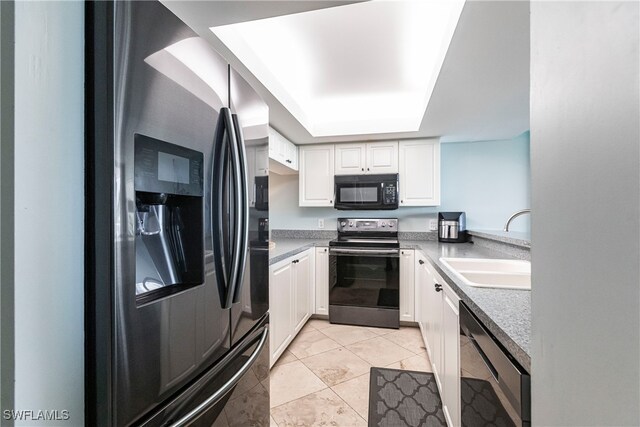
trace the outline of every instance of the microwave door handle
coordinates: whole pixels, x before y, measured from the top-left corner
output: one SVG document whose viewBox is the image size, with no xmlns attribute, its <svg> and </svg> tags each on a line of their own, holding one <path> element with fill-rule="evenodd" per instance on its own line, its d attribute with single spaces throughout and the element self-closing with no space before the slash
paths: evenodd
<svg viewBox="0 0 640 427">
<path fill-rule="evenodd" d="M 235 303 L 239 302 L 244 278 L 244 274 L 246 266 L 249 228 L 249 212 L 248 189 L 246 154 L 244 140 L 241 127 L 240 127 L 237 115 L 233 113 L 232 117 L 236 140 L 240 178 L 240 191 L 236 194 L 239 194 L 238 204 L 241 208 L 240 212 L 241 220 L 241 227 L 238 227 L 240 237 L 240 241 L 238 249 L 238 268 L 234 285 L 233 297 L 232 302 Z"/>
<path fill-rule="evenodd" d="M 212 244 L 214 255 L 214 263 L 216 272 L 217 282 L 221 306 L 224 309 L 228 308 L 226 301 L 228 293 L 229 281 L 228 260 L 227 245 L 225 241 L 224 218 L 224 198 L 227 193 L 225 186 L 226 171 L 228 152 L 228 141 L 226 129 L 226 121 L 224 117 L 224 108 L 221 109 L 215 133 L 214 142 L 214 154 L 212 162 L 211 203 L 211 217 Z"/>
</svg>

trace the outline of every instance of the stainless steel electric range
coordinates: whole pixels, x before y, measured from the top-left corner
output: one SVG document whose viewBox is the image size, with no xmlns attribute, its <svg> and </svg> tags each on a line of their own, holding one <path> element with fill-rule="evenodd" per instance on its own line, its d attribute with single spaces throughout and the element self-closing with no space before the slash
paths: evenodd
<svg viewBox="0 0 640 427">
<path fill-rule="evenodd" d="M 378 327 L 399 328 L 399 261 L 398 220 L 394 218 L 364 219 L 359 218 L 338 218 L 338 238 L 330 242 L 330 260 L 329 319 L 331 323 L 347 324 Z"/>
</svg>

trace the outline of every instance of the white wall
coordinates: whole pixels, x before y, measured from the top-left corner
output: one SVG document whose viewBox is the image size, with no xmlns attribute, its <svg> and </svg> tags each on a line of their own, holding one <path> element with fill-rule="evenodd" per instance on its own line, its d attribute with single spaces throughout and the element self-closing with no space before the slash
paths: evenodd
<svg viewBox="0 0 640 427">
<path fill-rule="evenodd" d="M 13 94 L 14 86 L 14 2 L 0 2 L 0 77 L 0 237 L 0 409 L 13 408 L 14 350 L 14 272 L 14 166 L 14 138 L 13 134 L 14 124 L 14 98 Z"/>
<path fill-rule="evenodd" d="M 532 239 L 535 245 L 532 251 L 532 381 L 533 424 L 541 426 L 640 426 L 640 105 L 639 2 L 531 2 L 531 153 L 532 175 Z"/>
<path fill-rule="evenodd" d="M 84 420 L 83 400 L 84 304 L 83 254 L 84 224 L 84 7 L 81 2 L 16 2 L 15 15 L 15 288 L 15 409 L 30 410 L 68 410 L 71 418 L 66 421 L 17 421 L 16 426 L 31 426 L 82 425 Z"/>
<path fill-rule="evenodd" d="M 509 140 L 447 143 L 441 144 L 441 207 L 402 207 L 394 211 L 339 211 L 332 208 L 302 208 L 298 206 L 298 176 L 282 176 L 270 173 L 270 228 L 275 229 L 317 229 L 318 218 L 324 219 L 326 230 L 336 230 L 336 217 L 346 216 L 361 217 L 399 217 L 401 231 L 428 231 L 429 219 L 435 219 L 438 211 L 465 211 L 467 215 L 467 225 L 469 229 L 501 230 L 509 216 L 515 211 L 530 207 L 530 179 L 529 136 L 528 132 Z M 517 219 L 512 223 L 511 231 L 529 232 L 529 215 Z"/>
</svg>

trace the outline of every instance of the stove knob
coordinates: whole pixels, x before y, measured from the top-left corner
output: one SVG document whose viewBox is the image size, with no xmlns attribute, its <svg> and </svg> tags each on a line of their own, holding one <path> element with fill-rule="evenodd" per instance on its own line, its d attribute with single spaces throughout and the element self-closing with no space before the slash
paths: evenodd
<svg viewBox="0 0 640 427">
<path fill-rule="evenodd" d="M 355 226 L 354 225 L 354 224 L 351 220 L 349 223 L 350 228 L 351 227 Z"/>
<path fill-rule="evenodd" d="M 341 227 L 345 227 L 346 226 L 346 222 L 343 221 L 340 223 Z"/>
<path fill-rule="evenodd" d="M 386 227 L 386 223 L 384 222 L 382 222 L 381 225 L 381 227 Z"/>
</svg>

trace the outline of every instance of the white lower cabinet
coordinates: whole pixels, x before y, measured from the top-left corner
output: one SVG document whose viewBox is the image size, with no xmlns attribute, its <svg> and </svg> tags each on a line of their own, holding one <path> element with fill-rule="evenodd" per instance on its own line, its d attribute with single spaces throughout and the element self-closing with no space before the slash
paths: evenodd
<svg viewBox="0 0 640 427">
<path fill-rule="evenodd" d="M 311 299 L 312 286 L 311 265 L 312 251 L 309 250 L 304 252 L 293 261 L 294 265 L 294 273 L 295 277 L 294 288 L 295 301 L 294 306 L 294 333 L 298 333 L 302 328 L 312 313 L 311 307 L 312 297 Z"/>
<path fill-rule="evenodd" d="M 443 401 L 443 410 L 449 426 L 460 426 L 460 377 L 459 348 L 460 338 L 458 302 L 458 297 L 446 288 L 444 289 L 443 302 L 443 320 L 442 337 L 443 341 L 442 352 L 443 353 L 441 378 Z"/>
<path fill-rule="evenodd" d="M 305 251 L 270 266 L 269 281 L 270 343 L 270 367 L 274 364 L 304 325 L 312 313 L 312 292 L 315 287 L 313 261 L 315 253 L 313 248 Z"/>
<path fill-rule="evenodd" d="M 328 296 L 329 288 L 329 254 L 328 247 L 315 247 L 315 307 L 314 314 L 323 315 L 328 315 L 329 295 Z"/>
<path fill-rule="evenodd" d="M 400 252 L 400 277 L 399 279 L 400 283 L 399 287 L 400 295 L 399 305 L 400 315 L 400 321 L 404 321 L 413 322 L 415 318 L 414 313 L 415 298 L 414 277 L 415 271 L 414 267 L 415 263 L 414 258 L 415 252 L 414 250 L 402 249 Z"/>
<path fill-rule="evenodd" d="M 449 426 L 460 426 L 460 411 L 459 318 L 459 298 L 455 293 L 444 281 L 427 259 L 420 251 L 416 251 L 415 277 L 416 295 L 416 308 L 417 318 L 436 380 L 442 400 L 444 413 Z"/>
<path fill-rule="evenodd" d="M 293 293 L 293 265 L 289 259 L 284 262 L 274 265 L 270 270 L 269 284 L 270 316 L 270 339 L 271 365 L 277 360 L 291 340 L 293 331 L 292 327 Z"/>
</svg>

